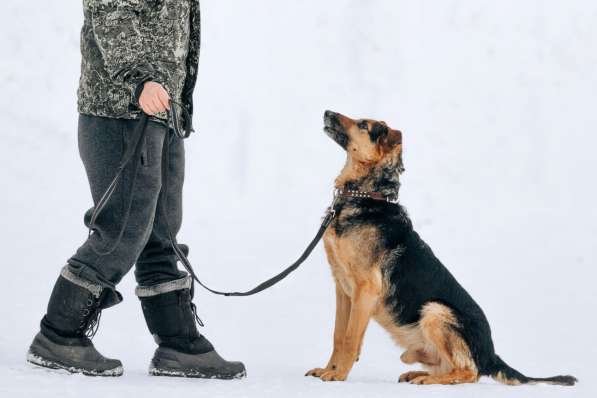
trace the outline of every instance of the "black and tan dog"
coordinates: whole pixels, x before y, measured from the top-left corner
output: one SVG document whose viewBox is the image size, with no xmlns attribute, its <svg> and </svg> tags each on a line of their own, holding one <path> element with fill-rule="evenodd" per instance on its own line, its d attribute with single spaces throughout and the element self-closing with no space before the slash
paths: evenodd
<svg viewBox="0 0 597 398">
<path fill-rule="evenodd" d="M 489 324 L 482 310 L 437 258 L 415 231 L 405 210 L 397 201 L 402 166 L 402 133 L 391 129 L 385 123 L 371 120 L 354 120 L 328 110 L 325 114 L 325 130 L 347 153 L 347 161 L 335 184 L 338 194 L 335 206 L 336 216 L 324 236 L 325 247 L 336 286 L 336 315 L 333 353 L 326 367 L 311 370 L 306 374 L 318 377 L 325 381 L 345 380 L 359 355 L 366 328 L 371 318 L 375 319 L 405 351 L 400 358 L 407 364 L 421 363 L 426 371 L 408 372 L 400 376 L 400 380 L 416 384 L 452 384 L 476 382 L 480 376 L 487 375 L 503 383 L 512 385 L 541 382 L 563 385 L 573 385 L 577 380 L 571 376 L 558 376 L 546 378 L 533 378 L 525 376 L 507 365 L 494 351 Z"/>
</svg>

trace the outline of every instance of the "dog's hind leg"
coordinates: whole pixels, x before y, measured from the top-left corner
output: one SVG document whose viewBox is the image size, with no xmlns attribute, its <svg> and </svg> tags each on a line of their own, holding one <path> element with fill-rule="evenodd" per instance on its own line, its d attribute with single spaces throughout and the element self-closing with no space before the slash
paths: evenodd
<svg viewBox="0 0 597 398">
<path fill-rule="evenodd" d="M 417 349 L 410 349 L 404 352 L 400 357 L 402 362 L 406 364 L 411 364 L 420 363 L 427 366 L 436 366 L 440 365 L 440 358 L 435 353 L 431 353 L 422 348 Z"/>
<path fill-rule="evenodd" d="M 441 384 L 448 385 L 453 384 L 474 383 L 478 381 L 479 377 L 475 371 L 463 369 L 455 369 L 450 372 L 444 374 L 436 375 L 423 375 L 409 380 L 410 383 L 415 384 Z M 421 373 L 427 373 L 426 371 Z"/>
<path fill-rule="evenodd" d="M 428 367 L 435 367 L 440 365 L 440 360 L 436 353 L 431 353 L 422 348 L 414 349 L 415 348 L 406 350 L 400 357 L 402 362 L 406 364 L 411 364 L 420 363 Z M 410 371 L 402 374 L 399 378 L 399 382 L 409 382 L 420 376 L 428 376 L 430 373 L 426 371 Z"/>
<path fill-rule="evenodd" d="M 416 377 L 408 381 L 414 384 L 455 384 L 476 382 L 479 378 L 478 371 L 467 344 L 455 330 L 458 325 L 457 321 L 451 309 L 441 303 L 431 302 L 422 307 L 419 327 L 425 339 L 425 343 L 435 351 L 439 360 L 439 364 L 429 367 L 430 374 Z"/>
<path fill-rule="evenodd" d="M 330 360 L 325 368 L 316 368 L 311 370 L 306 373 L 306 376 L 320 377 L 324 372 L 336 369 L 340 354 L 343 350 L 344 340 L 351 308 L 351 302 L 349 297 L 345 293 L 340 286 L 336 282 L 336 313 L 333 344 L 333 351 Z"/>
</svg>

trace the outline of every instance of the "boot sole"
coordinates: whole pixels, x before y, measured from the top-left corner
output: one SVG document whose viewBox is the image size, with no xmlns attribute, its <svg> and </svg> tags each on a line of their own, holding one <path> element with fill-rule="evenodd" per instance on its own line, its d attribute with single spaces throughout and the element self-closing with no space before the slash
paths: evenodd
<svg viewBox="0 0 597 398">
<path fill-rule="evenodd" d="M 188 369 L 181 369 L 159 368 L 151 366 L 149 369 L 149 374 L 153 376 L 179 377 L 194 378 L 209 379 L 230 380 L 241 379 L 246 377 L 246 369 L 236 374 L 224 374 L 214 375 L 206 374 L 196 370 Z"/>
<path fill-rule="evenodd" d="M 72 374 L 82 374 L 86 376 L 103 377 L 117 377 L 123 374 L 123 366 L 118 366 L 112 369 L 97 371 L 74 367 L 62 364 L 56 361 L 46 359 L 30 351 L 29 351 L 26 358 L 27 362 L 40 367 L 56 370 L 64 370 Z"/>
</svg>

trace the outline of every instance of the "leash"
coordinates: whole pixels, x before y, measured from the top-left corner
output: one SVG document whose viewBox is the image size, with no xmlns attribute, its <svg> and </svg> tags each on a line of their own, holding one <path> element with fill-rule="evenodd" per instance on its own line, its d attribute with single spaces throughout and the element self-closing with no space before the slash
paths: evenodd
<svg viewBox="0 0 597 398">
<path fill-rule="evenodd" d="M 290 274 L 300 267 L 309 256 L 322 238 L 325 232 L 334 218 L 336 213 L 333 207 L 336 204 L 334 199 L 334 203 L 327 209 L 321 225 L 315 236 L 298 259 L 292 264 L 278 274 L 263 282 L 252 289 L 244 292 L 224 292 L 215 290 L 205 285 L 196 275 L 188 259 L 176 243 L 175 237 L 170 235 L 171 242 L 174 242 L 172 246 L 179 259 L 185 268 L 196 282 L 202 287 L 213 294 L 230 297 L 242 297 L 251 296 L 261 292 L 275 285 L 284 279 Z"/>
<path fill-rule="evenodd" d="M 333 201 L 326 211 L 321 224 L 315 236 L 297 260 L 281 272 L 248 291 L 240 292 L 224 292 L 210 288 L 199 279 L 186 255 L 178 243 L 169 225 L 167 211 L 168 185 L 168 176 L 170 140 L 166 135 L 162 151 L 162 162 L 161 166 L 162 180 L 162 188 L 159 201 L 161 205 L 158 210 L 165 221 L 169 241 L 172 249 L 177 258 L 191 276 L 193 281 L 198 283 L 204 289 L 216 295 L 231 297 L 243 297 L 255 295 L 277 284 L 301 266 L 310 255 L 321 239 L 336 215 L 336 204 L 341 197 L 352 198 L 365 198 L 392 203 L 397 200 L 397 195 L 386 196 L 378 192 L 369 192 L 353 190 L 335 189 Z M 140 159 L 147 128 L 148 116 L 142 112 L 137 125 L 134 130 L 132 141 L 133 145 L 127 146 L 114 178 L 94 208 L 89 225 L 89 236 L 94 230 L 94 225 L 97 219 L 109 201 L 122 178 L 125 168 L 134 159 Z M 112 253 L 120 243 L 129 219 L 139 162 L 135 162 L 131 187 L 127 209 L 116 241 L 111 248 L 106 251 L 98 251 L 94 248 L 97 254 L 103 255 Z M 192 131 L 188 122 L 184 132 L 180 131 L 178 125 L 178 116 L 173 105 L 168 113 L 168 122 L 172 125 L 177 139 L 185 139 L 189 137 Z M 204 325 L 197 315 L 196 310 L 192 304 L 195 316 L 199 324 Z M 185 108 L 181 106 L 185 113 L 185 117 L 191 118 Z M 194 286 L 191 286 L 191 297 L 194 293 Z M 172 100 L 172 104 L 178 104 Z"/>
</svg>

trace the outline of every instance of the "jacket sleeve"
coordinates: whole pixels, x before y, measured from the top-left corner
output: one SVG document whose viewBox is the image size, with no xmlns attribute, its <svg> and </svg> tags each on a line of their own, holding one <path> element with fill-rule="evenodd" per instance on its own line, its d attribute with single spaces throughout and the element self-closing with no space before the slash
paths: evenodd
<svg viewBox="0 0 597 398">
<path fill-rule="evenodd" d="M 131 102 L 136 105 L 143 85 L 146 81 L 154 81 L 164 84 L 165 75 L 147 60 L 143 35 L 140 29 L 140 14 L 145 0 L 84 0 L 91 15 L 92 27 L 95 38 L 103 59 L 105 67 L 112 80 L 125 86 L 131 94 Z"/>
</svg>

